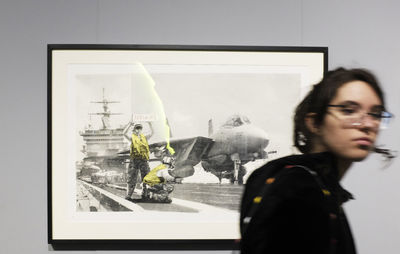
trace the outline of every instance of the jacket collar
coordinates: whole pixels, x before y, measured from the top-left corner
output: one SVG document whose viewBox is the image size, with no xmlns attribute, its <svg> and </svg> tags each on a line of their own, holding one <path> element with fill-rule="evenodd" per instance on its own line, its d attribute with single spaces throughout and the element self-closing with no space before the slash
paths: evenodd
<svg viewBox="0 0 400 254">
<path fill-rule="evenodd" d="M 351 199 L 354 199 L 353 195 L 341 186 L 339 182 L 339 177 L 336 159 L 332 153 L 328 152 L 323 152 L 321 153 L 315 153 L 299 155 L 290 156 L 287 158 L 289 163 L 306 166 L 317 173 L 320 177 L 330 185 L 333 190 L 337 195 L 338 201 L 341 204 Z"/>
</svg>

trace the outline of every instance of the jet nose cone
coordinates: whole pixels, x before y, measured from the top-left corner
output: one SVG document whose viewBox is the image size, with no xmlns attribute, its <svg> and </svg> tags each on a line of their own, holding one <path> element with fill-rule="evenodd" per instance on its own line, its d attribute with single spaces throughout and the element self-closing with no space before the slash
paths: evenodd
<svg viewBox="0 0 400 254">
<path fill-rule="evenodd" d="M 261 146 L 262 148 L 266 148 L 268 146 L 269 142 L 269 135 L 268 137 L 267 133 L 264 132 L 264 134 L 260 139 Z"/>
<path fill-rule="evenodd" d="M 269 143 L 269 139 L 268 136 L 265 136 L 261 141 L 261 146 L 262 148 L 266 148 L 267 147 Z"/>
<path fill-rule="evenodd" d="M 258 147 L 263 150 L 263 149 L 267 147 L 269 143 L 269 137 L 267 133 L 263 130 L 259 128 L 254 128 L 252 131 L 252 135 L 253 143 L 257 144 Z"/>
</svg>

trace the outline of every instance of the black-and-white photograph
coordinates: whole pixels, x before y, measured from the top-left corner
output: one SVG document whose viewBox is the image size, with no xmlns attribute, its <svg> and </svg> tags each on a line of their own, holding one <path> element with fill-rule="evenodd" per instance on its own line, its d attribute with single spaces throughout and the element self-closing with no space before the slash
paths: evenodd
<svg viewBox="0 0 400 254">
<path fill-rule="evenodd" d="M 301 95 L 301 74 L 297 72 L 276 72 L 266 66 L 204 65 L 187 66 L 179 65 L 135 65 L 74 65 L 70 67 L 71 96 L 76 99 L 76 108 L 72 117 L 76 116 L 76 139 L 77 211 L 127 211 L 132 210 L 198 213 L 205 209 L 223 209 L 238 212 L 243 185 L 251 172 L 272 158 L 290 153 L 292 144 L 290 135 L 292 128 L 290 116 Z"/>
</svg>

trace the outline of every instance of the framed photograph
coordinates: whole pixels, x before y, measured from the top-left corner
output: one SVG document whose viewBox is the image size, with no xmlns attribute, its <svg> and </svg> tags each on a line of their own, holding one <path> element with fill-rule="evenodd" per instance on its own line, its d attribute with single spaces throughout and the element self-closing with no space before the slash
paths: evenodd
<svg viewBox="0 0 400 254">
<path fill-rule="evenodd" d="M 292 138 L 292 118 L 294 109 L 313 84 L 319 82 L 327 68 L 328 49 L 324 47 L 203 46 L 148 45 L 48 45 L 48 241 L 57 249 L 201 249 L 206 250 L 237 249 L 240 237 L 239 226 L 239 208 L 246 179 L 254 170 L 272 159 L 294 153 Z"/>
</svg>

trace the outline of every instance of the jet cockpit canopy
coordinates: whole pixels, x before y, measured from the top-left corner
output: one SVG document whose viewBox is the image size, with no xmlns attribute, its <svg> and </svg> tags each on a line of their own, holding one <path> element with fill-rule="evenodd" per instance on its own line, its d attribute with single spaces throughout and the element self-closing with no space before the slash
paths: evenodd
<svg viewBox="0 0 400 254">
<path fill-rule="evenodd" d="M 241 115 L 232 115 L 223 125 L 223 127 L 236 127 L 241 126 L 245 124 L 251 124 L 250 120 L 245 116 Z"/>
</svg>

